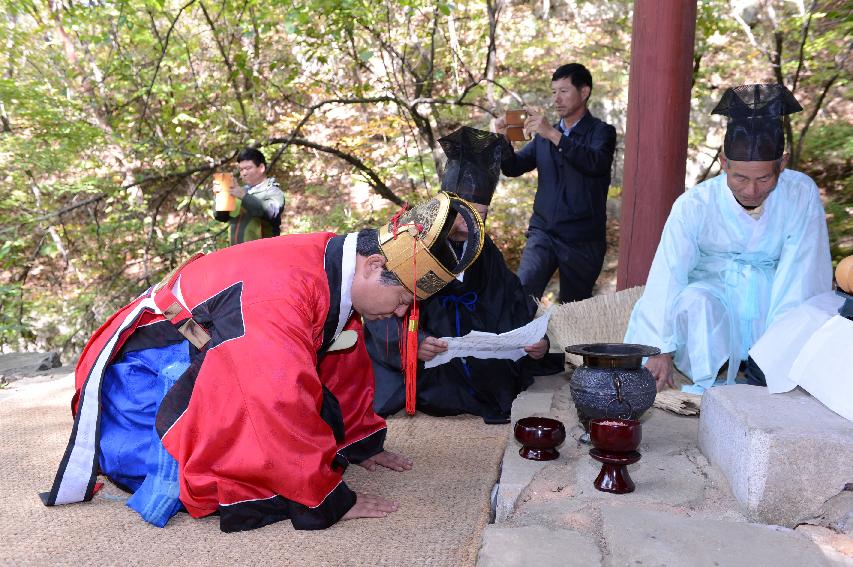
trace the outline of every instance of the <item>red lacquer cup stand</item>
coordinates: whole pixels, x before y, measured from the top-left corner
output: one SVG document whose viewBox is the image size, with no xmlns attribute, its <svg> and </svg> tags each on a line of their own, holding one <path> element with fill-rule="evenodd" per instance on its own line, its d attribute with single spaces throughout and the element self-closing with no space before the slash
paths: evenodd
<svg viewBox="0 0 853 567">
<path fill-rule="evenodd" d="M 639 420 L 602 418 L 590 420 L 590 439 L 594 447 L 589 453 L 592 458 L 602 463 L 602 468 L 594 482 L 595 488 L 600 491 L 621 494 L 633 492 L 636 487 L 628 472 L 627 466 L 640 460 L 641 456 L 637 450 L 642 438 L 641 425 Z"/>
</svg>

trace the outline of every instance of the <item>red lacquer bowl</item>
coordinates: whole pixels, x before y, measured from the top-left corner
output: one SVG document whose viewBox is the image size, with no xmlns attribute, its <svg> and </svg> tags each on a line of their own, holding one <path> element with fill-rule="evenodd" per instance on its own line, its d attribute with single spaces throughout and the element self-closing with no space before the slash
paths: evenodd
<svg viewBox="0 0 853 567">
<path fill-rule="evenodd" d="M 556 459 L 560 453 L 555 449 L 566 439 L 566 432 L 563 423 L 558 420 L 541 417 L 527 417 L 517 421 L 514 428 L 515 439 L 522 444 L 519 454 L 524 458 L 532 460 L 543 461 Z"/>
<path fill-rule="evenodd" d="M 589 430 L 591 443 L 598 449 L 606 453 L 623 453 L 636 451 L 640 444 L 642 437 L 641 424 L 639 420 L 623 419 L 602 418 L 591 420 Z"/>
</svg>

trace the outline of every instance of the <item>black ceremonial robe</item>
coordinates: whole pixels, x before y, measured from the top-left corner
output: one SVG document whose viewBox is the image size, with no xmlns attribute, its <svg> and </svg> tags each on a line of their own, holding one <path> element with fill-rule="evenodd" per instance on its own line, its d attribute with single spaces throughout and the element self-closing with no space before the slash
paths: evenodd
<svg viewBox="0 0 853 567">
<path fill-rule="evenodd" d="M 434 296 L 421 303 L 419 338 L 432 337 L 462 336 L 473 330 L 496 333 L 505 332 L 531 322 L 535 313 L 535 304 L 525 294 L 517 277 L 507 266 L 501 253 L 487 235 L 480 258 L 464 273 L 462 282 L 455 280 Z M 504 423 L 509 420 L 511 405 L 516 396 L 532 383 L 532 378 L 521 371 L 520 362 L 495 359 L 455 358 L 447 363 L 428 369 L 419 361 L 416 408 L 426 413 L 441 416 L 467 413 L 482 416 L 487 423 Z M 405 404 L 405 391 L 398 346 L 401 319 L 392 319 L 365 322 L 366 345 L 372 360 L 376 383 L 374 409 L 379 415 L 386 416 L 402 409 Z"/>
</svg>

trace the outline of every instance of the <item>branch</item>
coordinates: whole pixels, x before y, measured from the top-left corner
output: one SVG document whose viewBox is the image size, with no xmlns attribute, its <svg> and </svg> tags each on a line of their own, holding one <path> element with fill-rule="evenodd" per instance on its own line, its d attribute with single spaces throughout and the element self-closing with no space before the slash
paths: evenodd
<svg viewBox="0 0 853 567">
<path fill-rule="evenodd" d="M 717 161 L 723 149 L 722 145 L 717 148 L 717 149 L 711 161 L 700 177 L 696 182 L 698 184 L 707 179 L 714 165 Z"/>
<path fill-rule="evenodd" d="M 701 66 L 701 62 L 703 55 L 702 53 L 698 53 L 694 55 L 693 62 L 694 62 L 693 67 L 691 79 L 691 90 L 695 85 L 697 76 L 698 77 Z"/>
<path fill-rule="evenodd" d="M 424 81 L 412 66 L 408 62 L 403 54 L 396 50 L 393 46 L 389 44 L 373 29 L 360 21 L 357 23 L 366 30 L 379 44 L 381 48 L 399 60 L 401 64 L 415 79 L 416 84 Z"/>
<path fill-rule="evenodd" d="M 455 100 L 440 98 L 419 98 L 412 101 L 409 107 L 413 112 L 418 106 L 425 104 L 434 105 L 449 105 L 466 106 L 476 108 L 493 116 L 495 116 L 494 112 L 481 105 L 474 103 L 464 102 L 462 99 L 470 90 L 472 88 L 485 80 L 480 80 L 475 83 L 469 88 L 467 87 L 461 96 Z"/>
<path fill-rule="evenodd" d="M 149 100 L 160 68 L 167 51 L 170 37 L 178 19 L 184 10 L 194 3 L 196 0 L 190 0 L 189 2 L 180 8 L 171 23 L 168 31 L 162 44 L 161 52 L 156 64 L 154 73 L 152 77 L 151 82 L 147 90 L 142 111 L 140 115 L 140 119 L 145 119 L 149 105 Z M 152 19 L 152 26 L 153 24 L 153 17 Z"/>
<path fill-rule="evenodd" d="M 213 170 L 211 170 L 206 172 L 197 182 L 193 182 L 186 178 L 183 180 L 191 186 L 191 190 L 189 195 L 187 204 L 184 208 L 182 215 L 177 224 L 178 230 L 182 230 L 190 214 L 190 208 L 193 200 L 200 187 L 206 184 L 208 180 L 213 174 Z"/>
<path fill-rule="evenodd" d="M 212 171 L 235 158 L 237 154 L 236 151 L 228 157 L 213 162 L 176 172 L 147 176 L 121 188 L 125 190 L 150 183 L 187 177 L 196 173 Z M 18 227 L 22 224 L 28 224 L 64 215 L 74 210 L 102 200 L 108 197 L 104 192 L 90 197 L 84 200 L 52 212 L 18 223 Z M 12 226 L 0 229 L 0 234 L 2 234 L 13 231 L 16 227 Z"/>
<path fill-rule="evenodd" d="M 478 104 L 464 102 L 464 99 L 471 91 L 482 83 L 487 83 L 498 87 L 506 94 L 510 96 L 523 106 L 524 104 L 522 97 L 515 92 L 505 87 L 497 81 L 486 78 L 482 78 L 468 84 L 459 96 L 455 100 L 440 98 L 423 98 L 412 100 L 411 107 L 413 108 L 421 104 L 434 104 L 468 106 L 476 108 L 494 117 L 498 116 L 495 112 Z"/>
<path fill-rule="evenodd" d="M 2 132 L 5 133 L 11 132 L 12 130 L 11 122 L 9 118 L 4 105 L 2 101 L 0 101 L 0 121 L 2 124 Z"/>
<path fill-rule="evenodd" d="M 405 106 L 401 101 L 394 97 L 388 96 L 379 96 L 381 97 L 353 98 L 339 98 L 323 100 L 309 107 L 301 120 L 299 121 L 283 144 L 276 152 L 270 162 L 269 168 L 272 169 L 276 164 L 285 150 L 293 139 L 298 135 L 301 129 L 315 112 L 323 106 L 333 104 L 359 104 L 385 102 L 393 102 L 400 106 Z"/>
<path fill-rule="evenodd" d="M 735 13 L 733 17 L 741 26 L 743 30 L 750 42 L 755 48 L 766 56 L 772 61 L 772 54 L 761 46 L 756 39 L 750 27 L 745 21 L 739 14 Z"/>
<path fill-rule="evenodd" d="M 503 0 L 487 0 L 486 2 L 489 25 L 488 38 L 488 43 L 483 74 L 489 82 L 494 80 L 496 69 L 497 48 L 496 44 L 497 36 L 497 30 L 500 14 L 503 8 Z M 490 105 L 494 105 L 495 98 L 492 86 L 494 83 L 490 82 L 487 91 L 487 99 Z"/>
<path fill-rule="evenodd" d="M 811 125 L 819 111 L 828 92 L 837 79 L 840 77 L 840 73 L 837 73 L 829 78 L 824 85 L 820 95 L 817 100 L 813 109 L 806 119 L 805 123 L 800 131 L 800 135 L 797 144 L 795 156 L 792 156 L 793 160 L 791 167 L 795 166 L 800 157 L 804 139 Z"/>
<path fill-rule="evenodd" d="M 61 255 L 65 263 L 65 270 L 69 269 L 73 272 L 77 271 L 70 259 L 67 251 L 58 233 L 53 225 L 48 223 L 47 231 L 58 251 Z M 25 174 L 30 180 L 30 185 L 34 198 L 34 202 L 38 210 L 42 210 L 41 199 L 41 190 L 34 176 L 30 170 L 25 170 Z"/>
<path fill-rule="evenodd" d="M 770 60 L 774 75 L 777 81 L 780 85 L 784 85 L 784 77 L 782 71 L 782 64 L 781 66 L 782 57 L 783 41 L 784 37 L 781 31 L 777 29 L 774 33 L 775 50 Z"/>
<path fill-rule="evenodd" d="M 150 22 L 152 31 L 160 46 L 163 50 L 165 47 L 164 42 L 160 35 L 158 28 L 157 30 L 156 21 L 154 15 L 149 7 L 146 7 L 146 12 L 149 17 Z M 122 10 L 124 7 L 122 5 Z"/>
<path fill-rule="evenodd" d="M 37 222 L 66 214 L 76 209 L 104 199 L 108 195 L 104 194 L 99 194 L 80 202 L 61 209 L 55 212 L 49 213 L 31 219 L 18 224 L 27 224 Z M 0 230 L 0 234 L 10 232 L 16 228 L 11 226 Z"/>
<path fill-rule="evenodd" d="M 268 140 L 270 144 L 288 143 L 289 144 L 310 148 L 333 155 L 349 163 L 364 174 L 371 186 L 375 189 L 378 194 L 396 204 L 401 206 L 405 203 L 383 182 L 375 171 L 358 158 L 335 148 L 319 144 L 300 138 L 291 138 L 272 138 Z"/>
<path fill-rule="evenodd" d="M 814 0 L 810 9 L 809 10 L 807 19 L 803 26 L 801 40 L 798 53 L 798 61 L 797 68 L 795 72 L 792 84 L 791 92 L 795 93 L 797 88 L 798 82 L 804 59 L 804 47 L 806 43 L 813 15 L 814 12 L 817 6 L 817 0 Z"/>
<path fill-rule="evenodd" d="M 439 11 L 434 10 L 433 25 L 430 35 L 430 44 L 428 64 L 428 68 L 425 74 L 425 80 L 422 87 L 416 88 L 416 97 L 420 98 L 422 93 L 424 92 L 432 93 L 434 82 L 435 58 L 435 51 L 436 35 L 438 31 Z"/>
<path fill-rule="evenodd" d="M 234 90 L 235 94 L 241 113 L 246 130 L 249 130 L 248 125 L 248 119 L 240 91 L 239 86 L 236 81 L 236 75 L 224 46 L 219 39 L 213 20 L 211 19 L 203 2 L 200 2 L 200 6 L 207 22 L 211 30 L 214 39 L 228 71 L 229 79 Z"/>
</svg>

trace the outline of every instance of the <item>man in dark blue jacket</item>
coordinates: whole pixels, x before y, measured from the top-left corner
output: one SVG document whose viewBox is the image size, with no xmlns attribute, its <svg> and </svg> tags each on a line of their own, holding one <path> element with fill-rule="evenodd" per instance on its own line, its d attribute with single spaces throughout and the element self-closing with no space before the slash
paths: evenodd
<svg viewBox="0 0 853 567">
<path fill-rule="evenodd" d="M 560 302 L 581 300 L 591 297 L 593 287 L 602 267 L 606 248 L 606 202 L 616 141 L 615 128 L 589 114 L 587 104 L 592 88 L 591 73 L 579 62 L 559 66 L 552 76 L 553 104 L 561 120 L 552 126 L 542 115 L 530 112 L 523 129 L 535 134 L 534 139 L 518 152 L 510 152 L 501 165 L 502 174 L 511 177 L 519 176 L 534 169 L 538 169 L 538 187 L 518 274 L 526 292 L 537 298 L 541 297 L 554 271 L 560 269 Z M 506 134 L 506 121 L 500 117 L 495 124 L 498 133 Z"/>
</svg>

